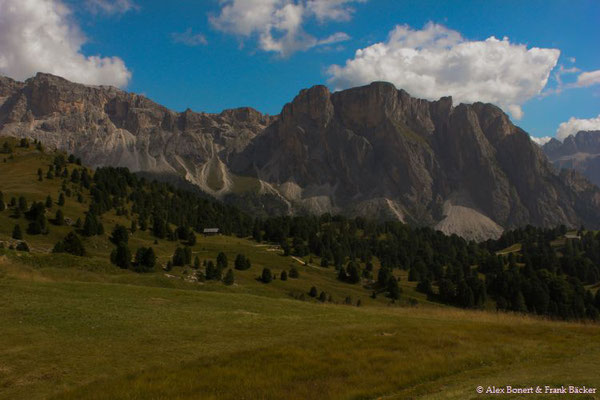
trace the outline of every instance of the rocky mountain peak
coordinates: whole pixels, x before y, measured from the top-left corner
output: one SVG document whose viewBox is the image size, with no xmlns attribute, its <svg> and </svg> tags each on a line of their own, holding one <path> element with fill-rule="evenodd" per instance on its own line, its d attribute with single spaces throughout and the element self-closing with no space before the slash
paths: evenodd
<svg viewBox="0 0 600 400">
<path fill-rule="evenodd" d="M 383 82 L 374 82 L 369 85 L 345 90 L 334 93 L 332 100 L 340 117 L 344 124 L 350 125 L 355 124 L 364 128 L 376 126 L 380 124 L 386 119 L 392 116 L 398 111 L 399 97 L 399 93 L 395 86 L 389 83 Z"/>
<path fill-rule="evenodd" d="M 46 144 L 75 154 L 93 166 L 122 166 L 175 179 L 185 179 L 210 194 L 263 213 L 336 212 L 380 218 L 394 218 L 415 224 L 435 226 L 447 233 L 458 233 L 470 238 L 481 239 L 498 236 L 504 229 L 530 224 L 545 226 L 558 224 L 600 226 L 599 190 L 579 176 L 556 173 L 525 132 L 512 124 L 507 115 L 495 105 L 479 103 L 454 105 L 450 96 L 433 101 L 415 98 L 390 83 L 382 82 L 332 93 L 322 84 L 303 90 L 275 116 L 264 115 L 249 107 L 226 110 L 218 114 L 198 113 L 188 109 L 181 113 L 174 112 L 142 96 L 110 87 L 79 85 L 49 74 L 39 74 L 23 83 L 0 77 L 0 134 L 40 139 Z M 590 145 L 594 139 L 586 138 L 579 141 Z"/>
<path fill-rule="evenodd" d="M 320 126 L 327 125 L 330 120 L 333 110 L 333 106 L 331 102 L 331 94 L 328 88 L 322 85 L 318 85 L 303 90 L 296 96 L 292 102 L 285 105 L 281 113 L 281 120 L 284 125 L 289 126 L 305 125 L 316 126 Z"/>
<path fill-rule="evenodd" d="M 238 107 L 240 108 L 228 109 L 223 111 L 218 115 L 226 119 L 233 120 L 246 123 L 253 123 L 266 122 L 269 118 L 258 111 L 250 107 Z"/>
<path fill-rule="evenodd" d="M 10 78 L 6 77 L 0 76 L 0 97 L 6 97 L 10 95 L 24 86 L 23 82 L 18 82 Z"/>
<path fill-rule="evenodd" d="M 580 172 L 594 183 L 600 186 L 600 131 L 579 131 L 577 134 L 568 136 L 561 142 L 553 138 L 541 148 L 553 164 L 559 169 L 572 169 Z"/>
</svg>

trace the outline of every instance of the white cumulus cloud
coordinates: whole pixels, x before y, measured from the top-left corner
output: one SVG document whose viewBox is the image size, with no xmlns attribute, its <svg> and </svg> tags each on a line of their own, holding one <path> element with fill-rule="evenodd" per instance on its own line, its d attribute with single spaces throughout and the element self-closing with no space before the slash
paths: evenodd
<svg viewBox="0 0 600 400">
<path fill-rule="evenodd" d="M 596 71 L 584 72 L 578 75 L 576 83 L 578 87 L 584 87 L 591 86 L 596 84 L 600 84 L 600 70 L 594 70 Z"/>
<path fill-rule="evenodd" d="M 312 18 L 322 22 L 330 20 L 337 21 L 345 21 L 351 19 L 354 10 L 351 6 L 352 3 L 364 2 L 368 0 L 220 0 L 221 8 L 219 15 L 210 17 L 211 25 L 221 31 L 246 39 L 255 37 L 261 50 L 287 56 L 297 51 L 303 51 L 318 46 L 348 40 L 349 36 L 343 32 L 338 32 L 324 38 L 318 38 L 306 32 L 304 26 L 307 20 Z"/>
<path fill-rule="evenodd" d="M 542 137 L 538 137 L 530 136 L 530 139 L 539 146 L 542 146 L 547 143 L 553 138 L 548 136 Z"/>
<path fill-rule="evenodd" d="M 368 0 L 309 0 L 307 3 L 307 10 L 316 17 L 320 21 L 330 20 L 341 21 L 347 21 L 351 19 L 353 14 L 356 11 L 350 5 L 351 3 L 356 2 L 364 3 Z"/>
<path fill-rule="evenodd" d="M 328 68 L 329 81 L 337 90 L 381 80 L 388 81 L 418 97 L 430 99 L 451 95 L 456 102 L 491 102 L 507 109 L 516 120 L 523 116 L 521 105 L 529 99 L 539 94 L 546 85 L 550 73 L 555 66 L 561 53 L 558 49 L 539 48 L 511 43 L 508 38 L 498 39 L 493 37 L 480 41 L 467 41 L 460 33 L 438 24 L 429 23 L 420 30 L 415 30 L 406 25 L 397 26 L 391 31 L 387 40 L 356 51 L 354 58 L 347 60 L 344 66 L 333 65 Z"/>
<path fill-rule="evenodd" d="M 562 141 L 566 138 L 571 135 L 575 135 L 578 131 L 600 130 L 600 114 L 596 118 L 584 119 L 579 119 L 572 117 L 566 122 L 561 123 L 558 128 L 556 134 L 556 138 Z"/>
<path fill-rule="evenodd" d="M 39 72 L 46 72 L 62 76 L 70 80 L 87 84 L 104 84 L 122 87 L 126 86 L 131 77 L 131 73 L 127 68 L 123 60 L 118 57 L 84 56 L 80 50 L 86 40 L 83 34 L 75 23 L 70 19 L 70 9 L 59 0 L 0 0 L 0 73 L 21 81 Z"/>
</svg>

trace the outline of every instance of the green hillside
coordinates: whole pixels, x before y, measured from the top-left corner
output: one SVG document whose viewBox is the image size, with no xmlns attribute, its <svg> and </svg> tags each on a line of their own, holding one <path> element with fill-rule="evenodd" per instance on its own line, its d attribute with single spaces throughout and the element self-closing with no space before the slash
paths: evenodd
<svg viewBox="0 0 600 400">
<path fill-rule="evenodd" d="M 94 276 L 81 274 L 80 279 L 125 282 L 129 279 L 161 286 L 255 294 L 276 297 L 307 296 L 311 287 L 315 286 L 319 292 L 325 291 L 334 303 L 346 302 L 348 296 L 354 305 L 359 299 L 362 305 L 376 304 L 385 305 L 391 301 L 383 295 L 372 300 L 371 292 L 358 285 L 349 285 L 339 281 L 333 268 L 326 269 L 318 266 L 320 261 L 318 257 L 284 257 L 279 245 L 255 242 L 250 239 L 224 235 L 204 236 L 197 234 L 197 243 L 191 247 L 193 258 L 198 257 L 200 261 L 209 260 L 215 261 L 219 252 L 226 253 L 230 268 L 238 254 L 243 254 L 251 260 L 252 266 L 249 270 L 235 270 L 235 284 L 229 287 L 214 281 L 196 282 L 196 274 L 205 268 L 195 269 L 193 265 L 185 267 L 174 267 L 169 271 L 162 270 L 172 258 L 176 248 L 183 246 L 184 241 L 156 240 L 150 229 L 143 231 L 139 229 L 130 234 L 129 246 L 134 254 L 138 247 L 152 247 L 157 255 L 157 265 L 153 273 L 140 275 L 118 268 L 110 263 L 110 254 L 115 246 L 109 239 L 111 231 L 118 224 L 129 227 L 132 217 L 121 216 L 114 210 L 104 213 L 100 219 L 104 227 L 105 234 L 86 238 L 81 236 L 87 253 L 87 257 L 75 257 L 63 254 L 51 254 L 54 245 L 72 231 L 78 229 L 72 225 L 56 226 L 50 222 L 58 209 L 63 211 L 66 221 L 85 220 L 85 215 L 92 201 L 90 191 L 70 181 L 66 187 L 71 190 L 71 197 L 66 196 L 64 207 L 55 203 L 63 191 L 62 180 L 58 178 L 38 180 L 37 169 L 47 170 L 59 152 L 47 151 L 42 153 L 34 149 L 34 144 L 29 148 L 20 148 L 16 140 L 7 139 L 14 152 L 10 155 L 4 155 L 5 162 L 0 163 L 0 189 L 8 206 L 11 198 L 25 197 L 29 207 L 32 202 L 44 202 L 49 194 L 53 200 L 53 205 L 46 213 L 49 229 L 49 234 L 30 235 L 25 232 L 30 221 L 23 215 L 16 219 L 10 207 L 0 214 L 0 240 L 7 248 L 20 242 L 11 237 L 15 225 L 19 225 L 24 233 L 24 240 L 31 249 L 30 262 L 43 268 L 46 274 L 70 274 L 62 268 L 99 272 Z M 407 282 L 407 271 L 395 271 L 403 291 L 401 302 L 407 304 L 416 302 L 429 303 L 425 295 L 415 290 L 416 282 Z M 268 284 L 262 284 L 256 280 L 266 266 L 277 276 L 294 268 L 299 272 L 299 278 L 283 281 L 276 279 Z M 66 168 L 70 174 L 81 167 L 76 164 L 67 164 Z M 82 192 L 83 202 L 77 202 L 76 194 Z M 57 273 L 50 270 L 61 267 Z"/>
<path fill-rule="evenodd" d="M 247 238 L 228 234 L 209 236 L 196 233 L 196 243 L 189 249 L 202 265 L 168 266 L 176 249 L 190 243 L 180 240 L 157 239 L 150 228 L 129 233 L 128 246 L 134 255 L 139 247 L 153 248 L 158 260 L 151 272 L 140 273 L 113 265 L 109 256 L 116 247 L 109 238 L 117 223 L 128 228 L 143 218 L 132 210 L 134 203 L 118 204 L 98 216 L 105 233 L 86 237 L 75 223 L 91 208 L 94 194 L 78 180 L 72 181 L 73 170 L 83 169 L 77 162 L 66 163 L 67 178 L 49 177 L 47 172 L 59 153 L 20 146 L 16 140 L 7 140 L 12 153 L 0 154 L 0 190 L 8 207 L 0 213 L 0 399 L 210 399 L 407 398 L 481 398 L 476 391 L 477 386 L 600 385 L 597 372 L 600 367 L 600 326 L 594 323 L 560 322 L 496 311 L 490 299 L 477 310 L 462 310 L 444 304 L 416 290 L 417 281 L 409 281 L 407 269 L 392 269 L 401 287 L 400 299 L 395 301 L 373 284 L 382 263 L 374 256 L 373 279 L 363 278 L 360 285 L 340 281 L 336 268 L 322 268 L 320 256 L 285 256 L 279 244 L 251 241 L 252 222 L 207 201 L 202 207 L 212 211 L 202 218 L 220 225 L 225 233 L 248 230 Z M 45 202 L 49 194 L 53 203 L 45 213 L 48 233 L 27 234 L 31 220 L 24 214 L 14 216 L 21 195 L 30 207 L 33 202 Z M 235 278 L 232 285 L 206 278 L 204 261 L 215 262 L 222 251 L 226 256 Z M 75 230 L 87 253 L 84 257 L 51 252 L 56 243 Z M 251 260 L 251 268 L 242 271 L 232 267 L 238 253 Z M 23 241 L 11 238 L 18 223 L 30 252 L 14 249 Z M 258 278 L 266 267 L 277 278 L 266 284 Z M 60 208 L 67 224 L 58 226 L 52 222 Z M 65 194 L 64 206 L 57 205 L 61 192 Z M 292 268 L 299 272 L 297 279 L 288 276 Z M 314 298 L 308 293 L 315 286 L 318 296 Z M 592 394 L 576 398 L 600 398 Z M 280 279 L 285 270 L 288 280 Z M 9 206 L 13 196 L 17 205 Z"/>
</svg>

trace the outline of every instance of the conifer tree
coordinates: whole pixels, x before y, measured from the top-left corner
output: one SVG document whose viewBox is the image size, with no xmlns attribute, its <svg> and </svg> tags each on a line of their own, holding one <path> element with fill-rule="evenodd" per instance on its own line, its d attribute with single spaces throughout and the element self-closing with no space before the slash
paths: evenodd
<svg viewBox="0 0 600 400">
<path fill-rule="evenodd" d="M 23 236 L 21 228 L 19 224 L 16 224 L 13 229 L 12 236 L 12 238 L 18 240 L 22 240 L 23 238 Z"/>
<path fill-rule="evenodd" d="M 234 273 L 232 269 L 228 269 L 223 280 L 224 284 L 229 286 L 234 284 Z"/>
<path fill-rule="evenodd" d="M 269 283 L 271 282 L 273 278 L 271 270 L 267 268 L 264 268 L 261 275 L 261 281 L 264 283 Z"/>
<path fill-rule="evenodd" d="M 136 252 L 134 260 L 134 265 L 135 263 L 134 270 L 137 272 L 147 272 L 151 271 L 154 267 L 156 263 L 156 256 L 154 250 L 150 247 L 148 248 L 144 247 L 140 247 Z"/>
<path fill-rule="evenodd" d="M 400 287 L 399 287 L 397 279 L 393 276 L 391 276 L 388 281 L 387 287 L 388 297 L 395 301 L 399 299 L 400 295 Z"/>
<path fill-rule="evenodd" d="M 55 253 L 67 253 L 78 256 L 83 256 L 87 253 L 82 242 L 75 232 L 70 232 L 65 238 L 55 244 L 53 251 Z"/>
<path fill-rule="evenodd" d="M 111 262 L 116 265 L 123 269 L 127 269 L 131 267 L 131 253 L 128 247 L 125 243 L 121 242 L 116 247 L 111 254 Z"/>
<path fill-rule="evenodd" d="M 121 243 L 127 244 L 129 239 L 129 233 L 127 229 L 123 226 L 119 224 L 117 224 L 114 228 L 113 230 L 110 238 L 111 242 L 117 245 Z"/>
<path fill-rule="evenodd" d="M 347 267 L 347 274 L 346 281 L 352 284 L 356 284 L 356 283 L 360 282 L 360 274 L 359 269 L 356 263 L 354 262 L 350 262 Z"/>
<path fill-rule="evenodd" d="M 205 276 L 206 280 L 211 280 L 215 279 L 216 273 L 216 267 L 215 267 L 213 262 L 212 261 L 208 261 L 205 266 Z"/>
<path fill-rule="evenodd" d="M 59 208 L 56 212 L 54 222 L 55 225 L 60 226 L 64 225 L 65 223 L 63 211 L 60 209 Z"/>
<path fill-rule="evenodd" d="M 251 266 L 250 260 L 242 254 L 238 254 L 236 257 L 234 264 L 236 270 L 246 270 L 250 268 Z"/>
<path fill-rule="evenodd" d="M 226 255 L 222 252 L 220 252 L 217 256 L 216 262 L 218 267 L 224 269 L 228 268 L 228 260 Z"/>
<path fill-rule="evenodd" d="M 187 245 L 191 247 L 195 246 L 197 242 L 197 238 L 195 234 L 191 229 L 190 232 L 189 231 L 188 236 Z"/>
<path fill-rule="evenodd" d="M 87 212 L 83 226 L 83 235 L 89 237 L 97 235 L 99 230 L 97 217 L 91 212 Z"/>
<path fill-rule="evenodd" d="M 21 212 L 23 212 L 27 211 L 28 206 L 25 197 L 21 196 L 20 196 L 18 200 L 18 207 Z"/>
</svg>

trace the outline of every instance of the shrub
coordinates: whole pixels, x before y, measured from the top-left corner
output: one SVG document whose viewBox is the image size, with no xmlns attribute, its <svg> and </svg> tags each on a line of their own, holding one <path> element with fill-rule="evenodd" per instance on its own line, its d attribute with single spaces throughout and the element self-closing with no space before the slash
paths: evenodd
<svg viewBox="0 0 600 400">
<path fill-rule="evenodd" d="M 23 241 L 19 243 L 18 243 L 16 247 L 16 250 L 19 251 L 29 252 L 30 250 L 30 249 L 27 243 Z"/>
<path fill-rule="evenodd" d="M 299 278 L 299 274 L 298 270 L 294 267 L 293 266 L 290 270 L 289 275 L 290 278 L 295 279 Z"/>
<path fill-rule="evenodd" d="M 310 288 L 309 295 L 314 298 L 315 297 L 317 296 L 318 292 L 316 287 L 314 286 Z"/>
</svg>

